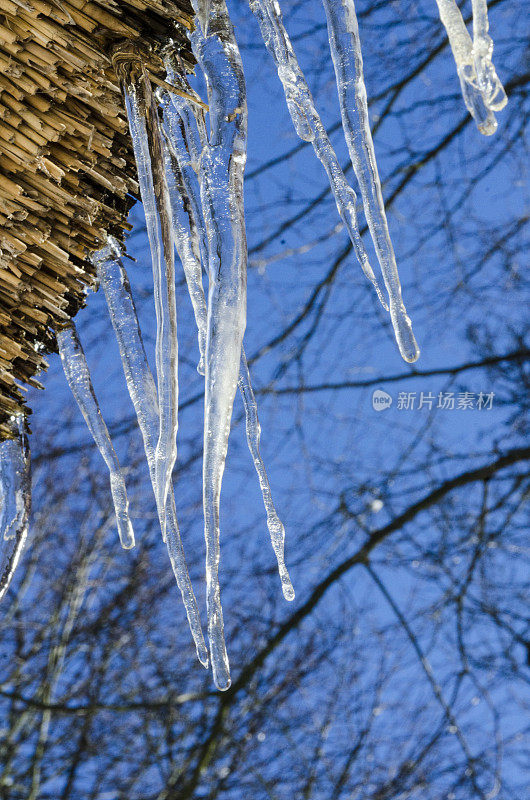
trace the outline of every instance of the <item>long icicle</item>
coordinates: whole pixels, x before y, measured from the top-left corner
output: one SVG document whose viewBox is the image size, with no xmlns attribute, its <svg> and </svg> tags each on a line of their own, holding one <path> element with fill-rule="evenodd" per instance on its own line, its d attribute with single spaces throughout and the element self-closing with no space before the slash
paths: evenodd
<svg viewBox="0 0 530 800">
<path fill-rule="evenodd" d="M 335 71 L 343 128 L 352 164 L 360 187 L 365 214 L 389 298 L 389 310 L 401 355 L 408 362 L 415 362 L 419 356 L 419 350 L 413 334 L 410 320 L 404 307 L 396 261 L 387 221 L 369 121 L 367 98 L 363 72 L 363 63 L 357 19 L 353 0 L 323 0 L 326 14 L 331 53 Z"/>
<path fill-rule="evenodd" d="M 113 237 L 109 237 L 109 244 L 90 258 L 96 267 L 99 280 L 104 292 L 111 320 L 116 336 L 129 394 L 134 406 L 142 436 L 153 489 L 156 495 L 155 455 L 159 431 L 159 411 L 155 383 L 148 362 L 127 274 L 120 259 L 121 247 Z M 204 666 L 208 667 L 208 654 L 202 630 L 199 611 L 187 568 L 177 520 L 173 489 L 171 483 L 164 512 L 165 520 L 160 519 L 161 528 L 166 528 L 166 544 L 175 577 L 180 590 L 199 660 Z"/>
<path fill-rule="evenodd" d="M 285 562 L 285 528 L 278 515 L 272 497 L 271 490 L 267 474 L 260 450 L 261 427 L 259 421 L 257 405 L 251 383 L 247 360 L 243 348 L 238 385 L 244 403 L 246 422 L 246 432 L 247 440 L 257 474 L 267 517 L 267 523 L 272 545 L 277 561 L 283 594 L 286 600 L 291 601 L 295 599 L 295 592 Z"/>
<path fill-rule="evenodd" d="M 472 41 L 459 8 L 455 0 L 436 0 L 441 21 L 445 28 L 456 66 L 465 105 L 476 123 L 479 132 L 488 136 L 494 134 L 497 129 L 497 122 L 493 112 L 502 109 L 508 101 L 491 63 L 492 42 L 487 33 L 487 12 L 485 28 L 483 14 L 478 3 L 473 3 L 474 23 L 476 42 Z M 492 72 L 497 83 L 492 95 L 486 88 L 490 81 L 484 79 L 487 72 L 492 80 Z M 477 61 L 481 75 L 481 83 L 478 79 L 476 66 Z M 484 36 L 490 43 L 488 48 L 484 48 Z M 475 27 L 475 14 L 478 19 Z M 491 70 L 487 69 L 488 62 Z"/>
<path fill-rule="evenodd" d="M 4 440 L 0 445 L 0 459 L 1 485 L 3 505 L 0 532 L 0 600 L 3 598 L 9 587 L 24 548 L 27 537 L 31 500 L 30 455 L 29 444 L 25 429 L 25 421 L 23 415 L 17 415 L 12 424 L 13 439 Z"/>
<path fill-rule="evenodd" d="M 206 336 L 207 309 L 202 282 L 201 265 L 197 251 L 193 246 L 192 229 L 199 226 L 194 218 L 194 203 L 189 199 L 188 190 L 193 191 L 193 183 L 184 181 L 182 174 L 189 158 L 186 133 L 175 141 L 175 131 L 179 126 L 169 105 L 167 95 L 164 99 L 169 131 L 168 142 L 169 149 L 166 154 L 167 174 L 173 174 L 173 180 L 168 178 L 173 215 L 176 244 L 183 267 L 197 326 L 201 363 L 205 363 L 203 349 Z M 257 474 L 267 517 L 267 524 L 274 552 L 277 559 L 284 597 L 288 600 L 293 600 L 295 595 L 285 562 L 284 550 L 285 544 L 285 530 L 274 505 L 267 473 L 259 448 L 261 431 L 256 400 L 252 389 L 251 380 L 245 353 L 242 346 L 238 386 L 244 403 L 247 441 Z M 193 136 L 193 131 L 189 131 L 189 136 Z"/>
<path fill-rule="evenodd" d="M 312 143 L 314 149 L 326 172 L 339 214 L 347 230 L 357 258 L 366 276 L 372 284 L 383 307 L 388 311 L 388 306 L 369 261 L 358 227 L 356 209 L 357 198 L 353 189 L 348 183 L 317 110 L 306 80 L 300 68 L 288 34 L 284 26 L 281 11 L 275 0 L 249 0 L 251 10 L 257 17 L 264 42 L 275 62 L 284 91 L 288 108 L 297 134 L 301 139 Z"/>
<path fill-rule="evenodd" d="M 243 201 L 243 176 L 246 159 L 247 119 L 246 90 L 241 59 L 224 0 L 211 0 L 208 32 L 203 34 L 199 25 L 191 35 L 194 53 L 207 79 L 210 123 L 210 142 L 201 155 L 202 175 L 201 194 L 209 245 L 208 265 L 209 269 L 208 317 L 205 368 L 205 408 L 203 474 L 203 502 L 205 526 L 208 628 L 212 666 L 217 687 L 222 690 L 228 689 L 231 683 L 225 641 L 218 572 L 220 555 L 219 503 L 235 392 L 237 384 L 242 343 L 246 320 L 246 271 L 247 253 Z"/>
<path fill-rule="evenodd" d="M 127 550 L 135 546 L 134 534 L 128 511 L 129 504 L 123 474 L 106 425 L 103 419 L 93 387 L 85 355 L 74 324 L 70 323 L 56 332 L 57 343 L 65 375 L 70 388 L 96 444 L 109 470 L 111 491 L 115 512 L 118 531 L 122 547 Z"/>
<path fill-rule="evenodd" d="M 156 105 L 147 73 L 139 59 L 127 60 L 128 52 L 122 59 L 122 54 L 118 53 L 116 62 L 121 77 L 134 152 L 153 265 L 155 304 L 157 323 L 156 358 L 159 410 L 159 432 L 155 462 L 156 500 L 161 520 L 165 520 L 164 508 L 166 503 L 171 477 L 177 454 L 178 400 L 178 353 L 174 263 L 174 247 L 169 198 L 162 153 L 162 140 Z M 166 535 L 164 528 L 162 532 L 164 540 Z"/>
</svg>

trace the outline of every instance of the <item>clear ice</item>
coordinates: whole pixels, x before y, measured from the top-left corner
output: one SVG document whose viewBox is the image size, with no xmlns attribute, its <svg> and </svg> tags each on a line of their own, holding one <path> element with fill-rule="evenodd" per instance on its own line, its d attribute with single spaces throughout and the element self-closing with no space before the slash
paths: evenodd
<svg viewBox="0 0 530 800">
<path fill-rule="evenodd" d="M 343 127 L 352 165 L 360 187 L 365 214 L 388 294 L 390 315 L 401 355 L 408 362 L 415 362 L 420 355 L 413 333 L 410 320 L 404 307 L 396 261 L 388 227 L 369 120 L 366 89 L 364 82 L 362 53 L 357 19 L 353 0 L 323 0 L 327 19 L 330 46 L 335 72 Z"/>
<path fill-rule="evenodd" d="M 175 155 L 173 159 L 168 158 L 168 169 L 176 171 L 174 179 L 180 186 L 180 190 L 172 189 L 172 179 L 168 178 L 173 209 L 173 215 L 177 248 L 181 239 L 189 239 L 182 242 L 179 251 L 194 312 L 198 332 L 200 355 L 200 365 L 204 363 L 204 349 L 206 337 L 207 309 L 202 280 L 201 266 L 198 249 L 193 247 L 192 231 L 201 228 L 202 214 L 198 226 L 194 220 L 195 205 L 189 198 L 188 190 L 196 191 L 190 180 L 185 187 L 178 176 L 182 174 L 187 165 L 191 148 L 187 146 L 187 136 L 194 140 L 194 124 L 190 120 L 182 129 L 177 118 L 182 100 L 176 96 L 174 111 L 165 93 L 164 98 L 168 129 L 168 146 Z M 246 356 L 242 347 L 238 386 L 243 400 L 245 412 L 247 441 L 257 474 L 267 516 L 267 523 L 274 552 L 276 556 L 284 595 L 287 600 L 294 600 L 295 593 L 285 564 L 284 553 L 285 530 L 273 503 L 269 481 L 259 447 L 261 433 L 257 405 L 253 391 Z"/>
<path fill-rule="evenodd" d="M 493 112 L 498 112 L 507 104 L 507 98 L 502 85 L 498 78 L 492 62 L 493 43 L 488 33 L 489 27 L 486 0 L 472 0 L 473 20 L 473 41 L 469 33 L 456 0 L 436 0 L 441 20 L 446 30 L 455 62 L 465 104 L 469 112 L 474 119 L 480 132 L 488 136 L 494 134 L 497 128 L 497 122 Z"/>
<path fill-rule="evenodd" d="M 209 272 L 208 317 L 205 362 L 205 401 L 203 479 L 203 503 L 205 527 L 208 628 L 211 660 L 215 683 L 220 690 L 227 690 L 231 683 L 225 642 L 218 573 L 220 554 L 219 502 L 234 398 L 237 385 L 243 336 L 246 322 L 246 271 L 247 253 L 243 201 L 243 176 L 246 159 L 247 119 L 246 90 L 241 59 L 224 0 L 210 0 L 210 21 L 206 34 L 198 26 L 191 35 L 192 47 L 206 78 L 208 89 L 210 131 L 209 143 L 201 153 L 201 195 L 205 225 L 208 236 L 208 268 Z"/>
<path fill-rule="evenodd" d="M 151 481 L 156 496 L 156 448 L 159 432 L 159 410 L 155 384 L 145 351 L 130 285 L 125 269 L 120 259 L 121 245 L 110 236 L 109 242 L 105 248 L 92 255 L 91 259 L 97 269 L 97 274 L 104 292 L 111 320 L 116 336 L 129 394 L 135 410 L 144 445 Z M 187 568 L 177 520 L 173 488 L 170 482 L 168 501 L 163 509 L 158 510 L 161 528 L 165 530 L 167 548 L 175 577 L 181 593 L 189 624 L 195 644 L 198 658 L 204 666 L 208 666 L 208 654 L 203 635 L 199 612 Z M 164 519 L 160 518 L 164 512 Z"/>
<path fill-rule="evenodd" d="M 285 562 L 284 552 L 285 544 L 285 528 L 278 515 L 273 502 L 270 486 L 264 463 L 260 451 L 261 426 L 259 422 L 257 405 L 251 383 L 247 360 L 242 348 L 240 371 L 238 385 L 243 401 L 245 409 L 247 441 L 258 477 L 263 500 L 267 516 L 267 523 L 272 545 L 276 558 L 284 596 L 287 601 L 294 601 L 295 593 Z"/>
<path fill-rule="evenodd" d="M 202 265 L 208 266 L 208 241 L 202 208 L 199 172 L 203 168 L 201 158 L 203 149 L 209 147 L 203 110 L 183 97 L 167 91 L 160 91 L 160 97 L 164 105 L 164 119 L 166 127 L 166 164 L 170 170 L 168 180 L 172 208 L 175 242 L 184 271 L 198 329 L 200 359 L 198 372 L 204 376 L 207 326 L 207 311 L 202 280 Z M 169 83 L 177 86 L 185 93 L 189 94 L 191 90 L 184 78 L 179 73 L 174 54 L 170 48 L 166 51 L 165 64 Z"/>
<path fill-rule="evenodd" d="M 207 325 L 207 311 L 202 280 L 202 271 L 198 230 L 195 224 L 195 217 L 192 213 L 190 197 L 178 156 L 171 144 L 169 137 L 164 150 L 165 166 L 171 202 L 173 226 L 175 241 L 178 254 L 183 267 L 188 290 L 197 324 L 200 359 L 197 372 L 204 375 L 205 369 L 205 360 Z"/>
<path fill-rule="evenodd" d="M 118 531 L 122 547 L 127 550 L 135 546 L 134 534 L 128 511 L 129 506 L 123 474 L 106 425 L 103 419 L 93 387 L 87 361 L 74 325 L 71 321 L 67 326 L 56 331 L 56 336 L 61 360 L 66 378 L 73 395 L 81 411 L 94 440 L 109 470 L 111 491 L 115 512 Z"/>
<path fill-rule="evenodd" d="M 498 111 L 505 107 L 508 98 L 492 64 L 493 42 L 489 34 L 489 26 L 487 0 L 472 0 L 473 20 L 473 57 L 478 86 L 483 95 L 485 103 L 492 111 Z"/>
<path fill-rule="evenodd" d="M 284 26 L 280 8 L 274 0 L 250 0 L 250 8 L 257 17 L 264 42 L 275 62 L 293 124 L 298 135 L 301 139 L 312 143 L 314 149 L 326 172 L 339 214 L 344 223 L 349 235 L 357 257 L 365 274 L 374 286 L 381 302 L 385 307 L 385 302 L 369 261 L 358 227 L 356 211 L 357 196 L 347 181 L 314 103 L 309 87 L 299 65 L 288 34 Z"/>
<path fill-rule="evenodd" d="M 8 589 L 25 545 L 28 531 L 28 524 L 31 502 L 30 453 L 28 440 L 25 429 L 25 422 L 22 415 L 18 415 L 12 421 L 13 438 L 7 439 L 0 443 L 0 485 L 2 496 L 0 531 L 0 601 Z"/>
<path fill-rule="evenodd" d="M 344 35 L 338 43 L 334 34 L 335 26 L 330 26 L 330 43 L 336 68 L 338 60 L 342 67 L 337 79 L 344 125 L 350 124 L 351 138 L 346 131 L 348 146 L 356 133 L 355 147 L 350 147 L 350 153 L 362 191 L 365 211 L 390 300 L 387 304 L 371 266 L 359 232 L 356 214 L 356 195 L 353 189 L 349 186 L 319 115 L 306 80 L 299 65 L 288 34 L 284 26 L 280 8 L 275 0 L 250 0 L 251 9 L 258 19 L 264 43 L 274 59 L 294 126 L 300 138 L 311 142 L 317 156 L 325 168 L 339 213 L 347 229 L 355 252 L 365 274 L 372 283 L 385 310 L 390 310 L 391 320 L 402 357 L 408 361 L 416 361 L 419 353 L 401 297 L 401 289 L 385 215 L 367 113 L 366 120 L 359 114 L 355 120 L 355 103 L 361 96 L 364 89 L 360 51 L 345 19 L 337 19 L 336 24 Z M 355 77 L 359 78 L 357 90 L 350 84 Z M 346 116 L 346 102 L 351 108 Z M 342 13 L 341 5 L 337 12 Z"/>
<path fill-rule="evenodd" d="M 18 531 L 23 527 L 27 526 L 31 502 L 30 462 L 29 447 L 23 415 L 19 415 L 12 420 L 13 438 L 3 441 L 0 445 L 0 484 L 2 504 L 1 508 L 0 535 L 5 540 L 15 538 Z"/>
<path fill-rule="evenodd" d="M 178 359 L 177 320 L 175 290 L 174 245 L 169 194 L 164 168 L 162 136 L 158 119 L 158 112 L 148 76 L 140 62 L 131 62 L 122 81 L 141 194 L 152 258 L 154 282 L 155 308 L 157 323 L 156 357 L 159 409 L 159 432 L 155 457 L 155 492 L 160 518 L 165 521 L 164 511 L 177 452 L 178 400 Z M 164 528 L 162 533 L 165 540 L 166 533 Z"/>
</svg>

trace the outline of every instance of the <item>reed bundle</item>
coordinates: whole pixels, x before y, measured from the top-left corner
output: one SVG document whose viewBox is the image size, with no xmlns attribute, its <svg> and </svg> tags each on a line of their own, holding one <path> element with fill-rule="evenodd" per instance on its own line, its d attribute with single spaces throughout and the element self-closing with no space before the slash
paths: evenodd
<svg viewBox="0 0 530 800">
<path fill-rule="evenodd" d="M 20 412 L 31 413 L 23 398 L 26 385 L 41 387 L 35 376 L 46 367 L 45 354 L 56 349 L 54 329 L 75 315 L 85 302 L 87 288 L 95 285 L 95 275 L 87 255 L 100 248 L 108 232 L 120 239 L 128 229 L 127 214 L 137 195 L 136 170 L 119 83 L 113 64 L 113 51 L 130 46 L 139 53 L 155 85 L 166 77 L 158 51 L 171 38 L 178 48 L 183 71 L 193 71 L 194 61 L 185 31 L 193 27 L 193 9 L 187 0 L 0 0 L 0 439 L 10 436 L 9 417 Z"/>
</svg>

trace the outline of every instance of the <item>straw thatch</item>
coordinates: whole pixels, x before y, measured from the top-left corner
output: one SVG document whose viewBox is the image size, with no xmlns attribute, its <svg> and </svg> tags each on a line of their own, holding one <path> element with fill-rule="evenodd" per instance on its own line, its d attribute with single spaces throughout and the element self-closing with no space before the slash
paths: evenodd
<svg viewBox="0 0 530 800">
<path fill-rule="evenodd" d="M 85 302 L 86 287 L 93 286 L 96 277 L 86 255 L 100 247 L 107 231 L 120 238 L 128 227 L 126 216 L 137 193 L 136 172 L 118 80 L 113 66 L 112 53 L 130 44 L 141 56 L 155 85 L 166 76 L 157 49 L 171 37 L 176 43 L 184 72 L 192 70 L 194 63 L 185 31 L 193 26 L 190 0 L 0 0 L 0 440 L 10 435 L 9 417 L 26 408 L 20 383 L 40 386 L 34 375 L 47 366 L 43 355 L 55 349 L 54 328 L 72 317 Z"/>
</svg>

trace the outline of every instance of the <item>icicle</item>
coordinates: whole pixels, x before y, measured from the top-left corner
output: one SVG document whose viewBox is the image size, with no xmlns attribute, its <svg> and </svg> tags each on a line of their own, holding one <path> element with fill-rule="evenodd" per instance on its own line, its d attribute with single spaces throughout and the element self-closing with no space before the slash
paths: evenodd
<svg viewBox="0 0 530 800">
<path fill-rule="evenodd" d="M 507 97 L 503 87 L 497 75 L 492 62 L 493 42 L 489 34 L 489 28 L 487 0 L 472 0 L 473 20 L 473 57 L 477 78 L 478 85 L 482 93 L 486 106 L 493 111 L 500 111 L 507 103 Z"/>
<path fill-rule="evenodd" d="M 144 444 L 153 489 L 156 496 L 156 483 L 155 456 L 159 430 L 159 412 L 155 385 L 145 351 L 130 286 L 125 269 L 119 258 L 122 249 L 117 241 L 110 237 L 108 245 L 90 258 L 97 269 L 98 277 L 105 294 L 111 320 L 117 339 L 128 390 L 135 409 Z M 164 509 L 165 519 L 160 519 L 161 528 L 165 529 L 166 543 L 172 566 L 183 600 L 199 661 L 206 667 L 208 666 L 208 653 L 204 640 L 197 604 L 186 565 L 176 514 L 173 490 L 170 483 L 168 501 Z"/>
<path fill-rule="evenodd" d="M 200 374 L 205 374 L 205 360 L 207 325 L 207 311 L 202 280 L 201 258 L 199 251 L 199 237 L 192 212 L 191 203 L 178 157 L 168 141 L 164 149 L 164 159 L 171 204 L 174 236 L 178 254 L 183 267 L 188 290 L 192 304 L 197 326 L 199 343 L 200 361 L 197 369 Z"/>
<path fill-rule="evenodd" d="M 171 200 L 175 240 L 177 249 L 184 271 L 197 324 L 200 354 L 200 361 L 197 369 L 200 374 L 204 376 L 205 365 L 204 361 L 206 345 L 207 313 L 202 282 L 202 263 L 207 267 L 208 261 L 208 244 L 201 202 L 200 189 L 198 177 L 201 148 L 208 142 L 205 136 L 204 119 L 199 112 L 196 119 L 187 103 L 178 103 L 182 98 L 172 95 L 170 104 L 168 98 L 169 92 L 161 93 L 161 98 L 164 102 L 166 127 L 166 170 L 169 175 L 168 182 Z M 190 259 L 190 255 L 194 260 L 194 264 Z"/>
<path fill-rule="evenodd" d="M 2 515 L 0 525 L 0 601 L 8 589 L 26 542 L 31 501 L 30 458 L 29 444 L 25 429 L 25 422 L 22 415 L 18 415 L 13 421 L 13 439 L 4 440 L 0 445 L 0 476 L 2 496 Z"/>
<path fill-rule="evenodd" d="M 201 203 L 200 187 L 198 177 L 200 169 L 200 158 L 203 148 L 207 143 L 206 132 L 202 111 L 194 107 L 195 117 L 190 110 L 190 104 L 184 103 L 185 112 L 181 105 L 176 102 L 181 99 L 175 95 L 171 95 L 171 103 L 168 102 L 168 93 L 161 92 L 161 98 L 164 103 L 165 112 L 164 117 L 166 124 L 166 137 L 172 157 L 176 158 L 181 175 L 181 179 L 186 195 L 185 209 L 189 217 L 194 250 L 200 252 L 201 261 L 206 265 L 208 256 L 208 244 Z"/>
<path fill-rule="evenodd" d="M 258 19 L 264 43 L 275 61 L 279 77 L 282 83 L 289 111 L 295 128 L 301 139 L 311 142 L 317 156 L 325 168 L 338 210 L 347 230 L 355 252 L 363 271 L 372 284 L 383 307 L 389 310 L 371 266 L 358 229 L 356 210 L 357 197 L 353 189 L 349 186 L 316 108 L 305 78 L 299 66 L 287 32 L 284 27 L 281 11 L 275 0 L 249 0 L 251 9 Z"/>
<path fill-rule="evenodd" d="M 196 0 L 196 13 L 202 28 L 204 35 L 206 35 L 208 31 L 208 27 L 210 19 L 210 10 L 211 0 Z"/>
<path fill-rule="evenodd" d="M 267 516 L 267 523 L 274 552 L 277 558 L 283 593 L 287 600 L 293 600 L 295 595 L 285 563 L 284 554 L 285 529 L 279 518 L 273 503 L 270 487 L 264 463 L 261 457 L 259 449 L 261 429 L 259 423 L 257 405 L 252 388 L 245 353 L 242 347 L 238 387 L 242 396 L 245 410 L 247 441 L 257 473 Z M 179 252 L 183 266 L 199 334 L 199 346 L 201 350 L 201 364 L 204 360 L 203 348 L 206 337 L 207 307 L 202 283 L 201 268 L 196 251 L 192 251 L 192 243 L 188 242 Z M 173 160 L 168 165 L 168 171 L 175 170 L 177 175 L 184 170 L 189 161 L 193 146 L 188 147 L 188 140 L 196 141 L 197 130 L 193 119 L 188 118 L 184 134 L 181 134 L 172 106 L 180 114 L 179 107 L 187 101 L 177 97 L 172 105 L 167 105 L 167 95 L 164 99 L 168 128 L 168 145 L 175 154 L 177 163 Z M 180 187 L 179 191 L 172 189 L 172 180 L 168 179 L 171 194 L 177 249 L 182 236 L 190 236 L 194 225 L 195 208 L 187 193 L 190 188 L 194 192 L 193 185 L 184 181 L 177 183 Z M 180 225 L 175 222 L 176 217 L 181 217 L 186 207 L 189 215 L 190 233 L 180 229 Z M 197 263 L 191 265 L 189 257 L 183 257 L 183 252 L 191 252 Z M 171 81 L 174 75 L 168 75 Z"/>
<path fill-rule="evenodd" d="M 204 374 L 204 361 L 206 338 L 207 316 L 202 280 L 202 263 L 207 271 L 208 259 L 208 245 L 207 232 L 202 208 L 199 175 L 203 176 L 204 164 L 201 160 L 202 152 L 208 145 L 204 114 L 200 106 L 189 102 L 186 98 L 161 90 L 160 95 L 164 105 L 164 119 L 166 127 L 166 141 L 169 152 L 166 163 L 169 171 L 174 176 L 169 181 L 176 246 L 183 266 L 197 324 L 201 359 L 198 369 L 200 374 Z M 168 81 L 180 88 L 182 92 L 188 94 L 191 90 L 184 77 L 179 73 L 173 46 L 169 45 L 164 55 Z M 188 251 L 198 263 L 192 264 Z M 188 235 L 191 241 L 188 245 L 185 240 Z"/>
<path fill-rule="evenodd" d="M 185 98 L 172 93 L 160 91 L 164 106 L 164 117 L 171 152 L 177 159 L 186 193 L 192 233 L 198 244 L 202 263 L 207 266 L 208 256 L 208 247 L 207 234 L 202 211 L 199 177 L 201 170 L 201 155 L 204 148 L 209 146 L 203 109 L 196 103 L 191 103 Z M 178 65 L 172 44 L 166 50 L 164 57 L 168 82 L 178 87 L 183 93 L 188 94 L 191 90 L 186 80 L 178 71 Z"/>
<path fill-rule="evenodd" d="M 159 413 L 155 383 L 147 360 L 128 278 L 124 267 L 120 260 L 121 246 L 113 237 L 108 237 L 110 244 L 90 257 L 97 270 L 97 275 L 104 292 L 111 320 L 116 336 L 128 389 L 138 420 L 140 429 L 146 445 L 146 454 L 150 472 L 155 474 L 155 454 L 158 437 Z"/>
<path fill-rule="evenodd" d="M 28 440 L 25 431 L 25 423 L 23 415 L 18 415 L 13 421 L 13 431 L 15 438 L 7 439 L 0 443 L 0 485 L 2 496 L 2 506 L 0 526 L 0 537 L 6 540 L 15 538 L 20 529 L 27 526 L 31 502 L 30 461 Z"/>
<path fill-rule="evenodd" d="M 508 101 L 491 62 L 492 43 L 488 33 L 487 10 L 486 3 L 473 1 L 473 17 L 475 42 L 472 41 L 459 8 L 455 0 L 436 0 L 441 20 L 446 30 L 456 66 L 466 107 L 476 123 L 480 133 L 488 136 L 494 134 L 497 128 L 497 123 L 493 111 L 501 110 Z"/>
<path fill-rule="evenodd" d="M 183 135 L 181 142 L 184 146 L 178 150 L 181 158 L 192 166 L 193 170 L 198 173 L 200 157 L 203 149 L 208 143 L 204 111 L 199 102 L 193 103 L 188 98 L 194 94 L 183 72 L 183 68 L 179 62 L 175 44 L 171 40 L 163 53 L 164 64 L 167 74 L 167 82 L 180 90 L 180 95 L 166 90 L 160 90 L 166 106 L 171 104 L 182 123 L 182 131 Z M 175 133 L 178 128 L 173 128 Z"/>
<path fill-rule="evenodd" d="M 164 170 L 162 140 L 157 111 L 148 76 L 139 60 L 127 61 L 131 54 L 127 53 L 123 59 L 121 53 L 114 57 L 121 75 L 126 105 L 149 241 L 152 255 L 157 326 L 156 352 L 159 410 L 159 431 L 155 463 L 156 499 L 161 519 L 165 520 L 164 510 L 177 453 L 178 399 L 178 353 L 174 266 L 174 247 L 169 196 Z"/>
<path fill-rule="evenodd" d="M 336 77 L 343 127 L 351 161 L 361 190 L 365 214 L 388 293 L 390 313 L 401 355 L 408 362 L 415 362 L 420 355 L 412 330 L 411 323 L 403 303 L 396 261 L 388 227 L 370 127 L 366 91 L 363 74 L 363 64 L 358 24 L 353 0 L 324 0 L 331 51 Z"/>
<path fill-rule="evenodd" d="M 117 456 L 111 441 L 107 427 L 103 419 L 94 391 L 86 359 L 73 322 L 70 322 L 67 326 L 57 331 L 56 336 L 64 372 L 71 390 L 97 446 L 108 467 L 110 475 L 110 484 L 119 536 L 123 549 L 129 549 L 135 546 L 134 534 L 128 511 L 128 502 L 125 483 Z"/>
<path fill-rule="evenodd" d="M 27 537 L 27 527 L 21 527 L 14 536 L 8 540 L 0 539 L 0 601 L 4 597 L 9 587 L 23 551 Z"/>
<path fill-rule="evenodd" d="M 294 600 L 295 594 L 287 569 L 284 556 L 285 532 L 283 524 L 279 518 L 272 499 L 270 486 L 264 463 L 260 453 L 260 445 L 261 427 L 259 422 L 257 405 L 251 384 L 247 361 L 243 348 L 242 350 L 240 374 L 238 384 L 245 407 L 247 441 L 258 477 L 267 516 L 267 523 L 274 552 L 276 556 L 283 592 L 285 599 L 290 601 Z"/>
<path fill-rule="evenodd" d="M 219 501 L 227 449 L 233 403 L 238 378 L 241 349 L 246 317 L 246 266 L 247 254 L 243 204 L 243 174 L 246 157 L 247 110 L 244 78 L 241 60 L 224 0 L 211 0 L 209 33 L 205 37 L 198 28 L 191 34 L 193 50 L 207 78 L 211 132 L 210 145 L 204 149 L 201 158 L 201 172 L 204 177 L 201 187 L 202 202 L 209 243 L 209 282 L 207 342 L 206 346 L 203 499 L 207 556 L 206 573 L 209 640 L 214 679 L 219 689 L 226 690 L 230 685 L 229 665 L 225 646 L 218 571 L 220 554 L 219 541 Z"/>
</svg>

